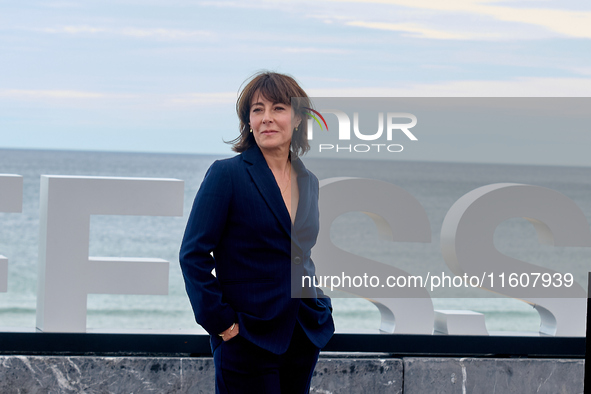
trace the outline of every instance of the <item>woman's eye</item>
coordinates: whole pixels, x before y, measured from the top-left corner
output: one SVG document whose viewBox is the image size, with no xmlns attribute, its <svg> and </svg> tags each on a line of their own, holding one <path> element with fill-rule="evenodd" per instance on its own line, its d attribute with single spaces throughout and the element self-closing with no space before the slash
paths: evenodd
<svg viewBox="0 0 591 394">
<path fill-rule="evenodd" d="M 278 110 L 284 110 L 284 107 L 281 107 L 279 106 L 274 109 Z"/>
</svg>

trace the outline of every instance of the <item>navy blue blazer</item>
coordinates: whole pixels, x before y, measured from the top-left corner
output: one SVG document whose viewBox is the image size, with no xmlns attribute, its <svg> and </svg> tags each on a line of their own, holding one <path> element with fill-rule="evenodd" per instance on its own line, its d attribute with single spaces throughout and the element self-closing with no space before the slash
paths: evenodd
<svg viewBox="0 0 591 394">
<path fill-rule="evenodd" d="M 255 344 L 276 354 L 283 354 L 288 348 L 296 322 L 300 324 L 312 342 L 319 348 L 324 347 L 334 332 L 331 301 L 318 288 L 301 289 L 302 275 L 314 275 L 315 271 L 310 252 L 315 243 L 319 228 L 318 195 L 318 180 L 297 158 L 292 161 L 294 169 L 298 175 L 299 200 L 295 221 L 293 225 L 275 178 L 257 145 L 234 157 L 214 162 L 208 170 L 197 194 L 187 225 L 180 252 L 180 261 L 188 295 L 194 311 L 196 320 L 211 335 L 212 351 L 223 341 L 218 335 L 235 322 L 239 323 L 239 335 Z M 214 267 L 216 276 L 211 274 Z"/>
</svg>

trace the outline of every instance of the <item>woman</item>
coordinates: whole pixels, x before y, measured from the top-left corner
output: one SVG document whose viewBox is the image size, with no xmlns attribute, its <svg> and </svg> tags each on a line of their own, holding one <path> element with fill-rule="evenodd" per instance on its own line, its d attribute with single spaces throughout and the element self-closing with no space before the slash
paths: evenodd
<svg viewBox="0 0 591 394">
<path fill-rule="evenodd" d="M 292 77 L 272 72 L 254 74 L 240 93 L 237 104 L 237 111 L 240 121 L 240 136 L 232 142 L 234 151 L 241 153 L 232 158 L 214 162 L 207 172 L 196 197 L 188 222 L 180 252 L 180 260 L 188 294 L 198 323 L 210 333 L 216 373 L 216 393 L 307 393 L 320 348 L 326 344 L 334 331 L 330 300 L 319 289 L 309 288 L 302 294 L 301 275 L 314 275 L 314 266 L 310 256 L 318 234 L 318 180 L 303 164 L 298 157 L 309 149 L 307 138 L 306 107 L 310 107 L 307 95 Z M 291 97 L 302 97 L 293 108 Z"/>
</svg>

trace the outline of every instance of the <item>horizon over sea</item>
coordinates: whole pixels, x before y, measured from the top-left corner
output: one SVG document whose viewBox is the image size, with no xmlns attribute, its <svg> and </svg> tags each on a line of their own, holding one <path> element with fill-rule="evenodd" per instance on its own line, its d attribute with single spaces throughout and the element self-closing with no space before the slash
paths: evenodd
<svg viewBox="0 0 591 394">
<path fill-rule="evenodd" d="M 8 258 L 8 291 L 0 294 L 0 328 L 35 328 L 39 231 L 39 178 L 41 174 L 123 177 L 174 178 L 185 181 L 184 217 L 164 217 L 97 215 L 91 217 L 89 256 L 162 258 L 170 262 L 168 296 L 122 295 L 88 295 L 87 328 L 97 330 L 193 330 L 197 328 L 185 290 L 178 262 L 178 253 L 187 218 L 195 195 L 206 171 L 213 161 L 228 156 L 208 154 L 0 149 L 0 174 L 19 174 L 24 178 L 22 213 L 0 213 L 0 254 Z M 359 213 L 348 213 L 337 219 L 331 229 L 331 239 L 335 245 L 350 252 L 384 263 L 403 267 L 409 271 L 421 264 L 432 264 L 450 273 L 439 251 L 439 234 L 445 214 L 457 199 L 477 187 L 500 182 L 524 183 L 547 187 L 565 194 L 579 206 L 589 222 L 591 218 L 591 167 L 396 161 L 380 162 L 365 160 L 325 160 L 303 157 L 304 163 L 320 180 L 336 176 L 365 177 L 394 183 L 407 191 L 419 201 L 427 213 L 432 228 L 432 243 L 421 244 L 375 241 L 377 230 L 369 218 Z M 511 219 L 501 224 L 495 233 L 495 245 L 503 254 L 542 266 L 555 266 L 559 260 L 562 267 L 589 271 L 586 261 L 591 261 L 591 248 L 562 248 L 539 244 L 533 226 L 523 219 Z M 529 305 L 519 300 L 504 297 L 484 298 L 480 294 L 474 297 L 432 298 L 435 309 L 464 309 L 484 313 L 488 331 L 517 331 L 531 334 L 537 332 L 540 324 L 538 313 Z M 378 309 L 366 299 L 337 297 L 333 299 L 336 331 L 377 331 L 381 322 Z M 574 275 L 586 290 L 586 277 Z M 351 227 L 356 229 L 352 239 Z"/>
</svg>

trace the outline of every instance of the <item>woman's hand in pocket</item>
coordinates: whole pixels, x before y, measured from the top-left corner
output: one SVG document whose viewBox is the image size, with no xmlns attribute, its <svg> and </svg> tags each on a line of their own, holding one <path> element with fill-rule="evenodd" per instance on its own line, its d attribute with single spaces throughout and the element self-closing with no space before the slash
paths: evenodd
<svg viewBox="0 0 591 394">
<path fill-rule="evenodd" d="M 240 324 L 236 323 L 230 327 L 220 334 L 220 335 L 225 342 L 230 340 L 236 336 L 239 332 L 239 325 Z"/>
</svg>

